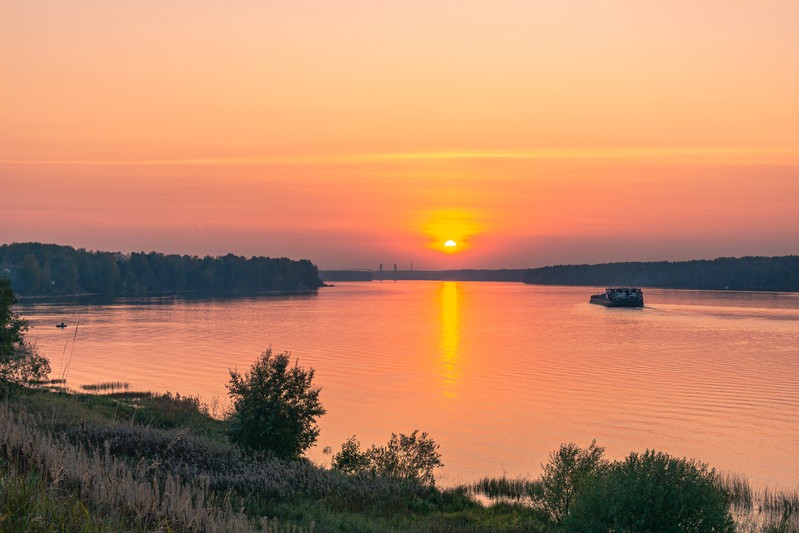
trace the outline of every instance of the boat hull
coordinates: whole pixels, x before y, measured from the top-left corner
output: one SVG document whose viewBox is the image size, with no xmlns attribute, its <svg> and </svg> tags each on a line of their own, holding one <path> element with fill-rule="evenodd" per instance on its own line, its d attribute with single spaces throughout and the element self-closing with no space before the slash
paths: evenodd
<svg viewBox="0 0 799 533">
<path fill-rule="evenodd" d="M 599 298 L 592 296 L 589 302 L 593 304 L 602 305 L 608 307 L 625 307 L 630 308 L 639 307 L 643 307 L 644 305 L 643 299 L 631 299 L 611 301 L 606 298 Z"/>
<path fill-rule="evenodd" d="M 595 294 L 590 297 L 590 303 L 601 305 L 608 307 L 621 307 L 630 308 L 643 307 L 644 303 L 643 292 L 639 289 L 632 287 L 622 287 L 612 288 L 606 289 L 605 293 Z"/>
</svg>

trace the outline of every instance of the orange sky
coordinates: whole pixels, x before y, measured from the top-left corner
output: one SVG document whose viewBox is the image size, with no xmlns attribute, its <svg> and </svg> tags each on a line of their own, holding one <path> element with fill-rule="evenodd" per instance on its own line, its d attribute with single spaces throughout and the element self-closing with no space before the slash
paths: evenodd
<svg viewBox="0 0 799 533">
<path fill-rule="evenodd" d="M 406 2 L 200 1 L 143 2 L 0 0 L 0 242 L 41 241 L 105 250 L 286 256 L 311 259 L 323 268 L 376 268 L 380 263 L 419 268 L 524 267 L 563 263 L 799 254 L 799 4 L 795 2 L 590 2 Z M 457 253 L 443 253 L 446 239 L 458 240 Z"/>
</svg>

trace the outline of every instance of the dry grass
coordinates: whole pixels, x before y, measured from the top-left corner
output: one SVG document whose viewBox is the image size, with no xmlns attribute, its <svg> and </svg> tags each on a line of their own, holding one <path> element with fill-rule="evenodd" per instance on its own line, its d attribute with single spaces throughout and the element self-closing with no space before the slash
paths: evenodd
<svg viewBox="0 0 799 533">
<path fill-rule="evenodd" d="M 109 442 L 101 448 L 72 443 L 67 438 L 42 429 L 32 416 L 24 413 L 15 414 L 6 406 L 0 406 L 0 447 L 3 466 L 3 503 L 8 507 L 10 502 L 17 502 L 14 517 L 34 524 L 40 515 L 55 516 L 53 512 L 41 513 L 55 501 L 65 501 L 64 494 L 72 495 L 68 508 L 83 509 L 89 530 L 180 531 L 242 531 L 271 531 L 305 531 L 301 528 L 264 519 L 257 525 L 238 508 L 234 507 L 231 492 L 214 492 L 208 476 L 198 475 L 189 480 L 162 470 L 159 464 L 142 461 L 132 464 L 114 457 Z M 37 475 L 43 481 L 39 484 L 31 482 Z M 66 512 L 69 516 L 81 513 Z M 4 520 L 3 527 L 10 525 Z"/>
<path fill-rule="evenodd" d="M 13 401 L 0 405 L 0 470 L 22 480 L 34 475 L 48 489 L 41 493 L 57 507 L 76 508 L 76 504 L 58 496 L 71 493 L 87 510 L 91 527 L 79 525 L 64 530 L 90 530 L 255 531 L 309 531 L 320 528 L 337 531 L 430 529 L 433 524 L 445 525 L 460 518 L 432 517 L 438 510 L 480 512 L 464 495 L 447 493 L 419 485 L 371 475 L 344 475 L 318 466 L 306 460 L 286 461 L 244 450 L 223 440 L 196 430 L 195 423 L 185 427 L 154 426 L 144 412 L 163 410 L 174 411 L 169 420 L 201 409 L 196 398 L 175 395 L 124 400 L 92 395 L 52 395 L 39 391 L 20 391 Z M 124 410 L 137 403 L 135 416 Z M 206 417 L 206 422 L 223 423 Z"/>
</svg>

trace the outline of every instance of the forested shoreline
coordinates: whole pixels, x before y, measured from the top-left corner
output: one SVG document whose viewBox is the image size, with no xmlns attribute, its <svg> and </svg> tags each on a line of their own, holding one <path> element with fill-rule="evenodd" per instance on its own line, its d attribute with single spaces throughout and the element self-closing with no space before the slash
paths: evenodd
<svg viewBox="0 0 799 533">
<path fill-rule="evenodd" d="M 799 255 L 778 257 L 751 257 L 671 262 L 626 262 L 591 265 L 567 265 L 528 269 L 523 281 L 528 284 L 559 285 L 613 286 L 624 285 L 680 289 L 799 292 Z"/>
<path fill-rule="evenodd" d="M 23 296 L 51 296 L 82 294 L 96 294 L 108 296 L 127 296 L 163 293 L 198 292 L 275 291 L 288 292 L 314 290 L 322 286 L 317 267 L 311 261 L 282 258 L 256 257 L 247 258 L 230 254 L 218 257 L 207 256 L 202 257 L 151 252 L 136 252 L 128 254 L 117 252 L 91 251 L 61 245 L 36 243 L 0 244 L 0 274 L 10 278 L 17 293 Z"/>
<path fill-rule="evenodd" d="M 413 280 L 523 282 L 527 284 L 593 286 L 611 286 L 628 285 L 678 289 L 799 292 L 799 256 L 759 257 L 727 258 L 673 262 L 620 262 L 616 263 L 550 266 L 530 269 L 472 269 L 435 271 L 423 270 L 349 271 L 321 271 L 323 280 L 334 282 L 347 281 Z"/>
<path fill-rule="evenodd" d="M 561 265 L 530 269 L 418 271 L 325 271 L 321 277 L 317 266 L 307 259 L 295 260 L 284 258 L 255 257 L 247 258 L 230 254 L 218 257 L 136 252 L 125 254 L 119 252 L 89 251 L 62 245 L 35 243 L 0 244 L 0 274 L 11 279 L 16 293 L 22 296 L 54 296 L 84 294 L 111 296 L 130 296 L 179 293 L 222 293 L 270 291 L 289 292 L 313 290 L 323 286 L 322 278 L 332 281 L 405 280 L 492 281 L 522 281 L 529 284 L 603 286 L 625 285 L 682 289 L 799 292 L 799 256 L 723 258 L 710 260 L 608 263 L 589 265 Z"/>
</svg>

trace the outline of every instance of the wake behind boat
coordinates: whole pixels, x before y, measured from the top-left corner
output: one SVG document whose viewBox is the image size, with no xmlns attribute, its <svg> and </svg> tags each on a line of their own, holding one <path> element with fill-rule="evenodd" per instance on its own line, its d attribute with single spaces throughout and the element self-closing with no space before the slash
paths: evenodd
<svg viewBox="0 0 799 533">
<path fill-rule="evenodd" d="M 590 303 L 601 305 L 608 307 L 643 307 L 644 303 L 643 296 L 641 289 L 630 287 L 618 287 L 616 288 L 607 288 L 604 293 L 597 294 L 590 296 Z"/>
</svg>

